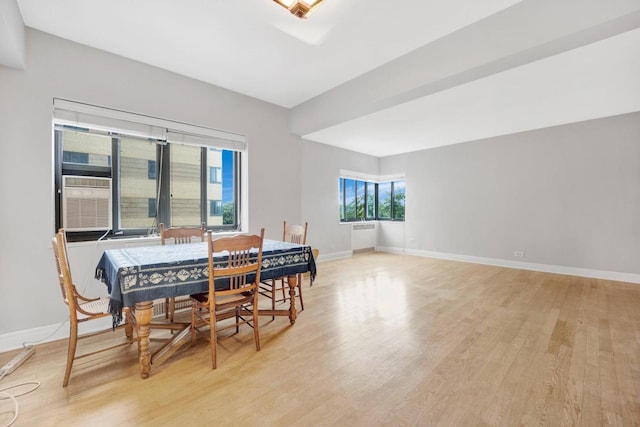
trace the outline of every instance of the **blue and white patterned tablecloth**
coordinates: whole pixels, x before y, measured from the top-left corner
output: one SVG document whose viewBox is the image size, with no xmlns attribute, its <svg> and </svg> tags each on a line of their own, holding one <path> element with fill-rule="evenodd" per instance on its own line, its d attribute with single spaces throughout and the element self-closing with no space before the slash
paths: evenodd
<svg viewBox="0 0 640 427">
<path fill-rule="evenodd" d="M 162 298 L 206 292 L 208 288 L 208 261 L 207 242 L 180 245 L 151 246 L 106 250 L 98 263 L 96 270 L 96 278 L 106 283 L 111 300 L 110 309 L 117 324 L 120 320 L 122 307 L 132 307 L 137 303 Z M 289 243 L 265 239 L 263 245 L 263 255 L 261 273 L 261 280 L 271 279 L 301 273 L 310 272 L 311 278 L 315 278 L 316 267 L 310 246 Z M 220 253 L 221 260 L 225 257 Z"/>
</svg>

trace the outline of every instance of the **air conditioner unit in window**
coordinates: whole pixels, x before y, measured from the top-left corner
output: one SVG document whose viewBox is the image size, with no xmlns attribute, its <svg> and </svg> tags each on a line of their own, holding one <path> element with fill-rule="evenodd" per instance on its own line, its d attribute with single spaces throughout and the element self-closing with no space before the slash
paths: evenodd
<svg viewBox="0 0 640 427">
<path fill-rule="evenodd" d="M 108 230 L 112 228 L 111 179 L 95 177 L 63 175 L 62 202 L 62 226 L 67 231 L 93 231 Z"/>
</svg>

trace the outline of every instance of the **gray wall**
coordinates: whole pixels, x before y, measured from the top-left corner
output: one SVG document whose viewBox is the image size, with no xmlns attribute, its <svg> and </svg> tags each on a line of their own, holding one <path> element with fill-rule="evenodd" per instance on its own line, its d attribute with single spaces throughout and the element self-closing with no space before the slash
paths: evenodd
<svg viewBox="0 0 640 427">
<path fill-rule="evenodd" d="M 288 110 L 235 93 L 136 62 L 32 30 L 27 30 L 26 70 L 17 70 L 0 66 L 0 188 L 2 236 L 0 240 L 0 335 L 61 322 L 68 316 L 55 277 L 55 270 L 50 241 L 54 233 L 52 130 L 52 98 L 57 97 L 246 134 L 248 138 L 250 179 L 249 196 L 250 231 L 255 232 L 264 225 L 267 238 L 280 238 L 283 218 L 296 223 L 301 220 L 301 167 L 299 162 L 290 160 L 301 158 L 301 140 L 288 131 Z M 95 244 L 70 246 L 71 261 L 77 282 L 91 281 L 89 292 L 98 291 L 101 284 L 92 279 L 93 269 L 104 247 Z"/>
<path fill-rule="evenodd" d="M 640 274 L 640 113 L 629 114 L 482 140 L 381 159 L 380 174 L 387 174 L 402 171 L 406 173 L 407 191 L 406 222 L 402 224 L 382 224 L 378 245 L 385 247 L 473 256 L 588 269 Z M 514 251 L 524 251 L 524 258 L 514 258 Z"/>
<path fill-rule="evenodd" d="M 340 224 L 339 209 L 339 181 L 341 169 L 369 174 L 378 175 L 379 158 L 318 143 L 303 140 L 302 157 L 302 182 L 303 186 L 302 201 L 302 218 L 309 223 L 308 237 L 307 242 L 314 247 L 319 249 L 322 257 L 340 256 L 349 255 L 351 250 L 351 224 Z"/>
</svg>

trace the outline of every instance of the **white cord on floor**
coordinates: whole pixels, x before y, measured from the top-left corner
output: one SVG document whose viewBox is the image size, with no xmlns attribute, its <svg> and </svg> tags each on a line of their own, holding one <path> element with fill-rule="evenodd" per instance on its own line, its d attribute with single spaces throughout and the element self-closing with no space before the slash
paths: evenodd
<svg viewBox="0 0 640 427">
<path fill-rule="evenodd" d="M 34 391 L 40 386 L 40 382 L 36 381 L 30 381 L 21 383 L 5 387 L 0 389 L 0 400 L 9 399 L 11 400 L 14 406 L 14 416 L 9 423 L 1 427 L 8 427 L 12 425 L 17 419 L 19 414 L 19 405 L 16 397 L 19 397 L 25 395 Z M 30 389 L 19 394 L 14 395 L 5 391 L 8 390 L 24 386 L 30 384 L 35 386 Z M 0 373 L 0 381 L 6 374 L 4 371 Z"/>
<path fill-rule="evenodd" d="M 0 392 L 0 399 L 11 399 L 14 405 L 14 416 L 9 423 L 2 427 L 8 427 L 12 425 L 17 419 L 19 412 L 19 406 L 17 401 L 14 396 L 8 393 Z"/>
</svg>

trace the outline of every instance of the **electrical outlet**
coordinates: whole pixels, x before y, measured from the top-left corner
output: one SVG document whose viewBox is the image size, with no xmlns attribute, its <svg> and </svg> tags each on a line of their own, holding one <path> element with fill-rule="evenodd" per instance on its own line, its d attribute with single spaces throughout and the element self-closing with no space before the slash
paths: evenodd
<svg viewBox="0 0 640 427">
<path fill-rule="evenodd" d="M 35 353 L 35 346 L 26 346 L 23 350 L 0 369 L 0 373 L 5 373 L 3 374 L 8 375 L 13 372 L 20 366 L 30 357 Z"/>
<path fill-rule="evenodd" d="M 514 256 L 517 257 L 524 257 L 524 252 L 522 251 L 514 251 Z"/>
</svg>

